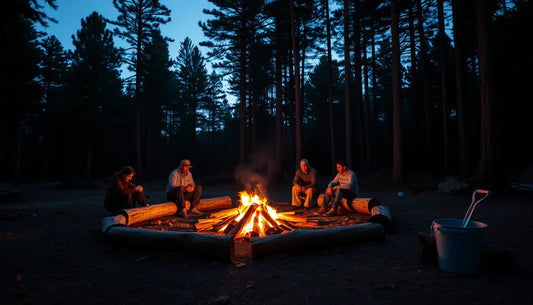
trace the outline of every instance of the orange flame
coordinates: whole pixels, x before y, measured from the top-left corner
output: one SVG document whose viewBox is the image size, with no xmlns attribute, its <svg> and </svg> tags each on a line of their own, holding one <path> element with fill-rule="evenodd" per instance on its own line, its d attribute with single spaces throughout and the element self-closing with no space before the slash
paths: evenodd
<svg viewBox="0 0 533 305">
<path fill-rule="evenodd" d="M 259 237 L 263 237 L 267 235 L 267 229 L 275 227 L 262 215 L 265 213 L 273 220 L 277 219 L 278 217 L 276 210 L 267 204 L 267 198 L 261 197 L 256 194 L 249 194 L 246 190 L 239 193 L 241 204 L 238 209 L 239 211 L 239 216 L 233 221 L 236 222 L 245 221 L 239 230 L 235 235 L 236 239 L 247 235 L 253 232 L 257 233 Z M 224 231 L 231 224 L 228 224 L 218 231 Z M 252 214 L 247 216 L 247 219 L 242 220 L 248 213 L 250 209 Z"/>
</svg>

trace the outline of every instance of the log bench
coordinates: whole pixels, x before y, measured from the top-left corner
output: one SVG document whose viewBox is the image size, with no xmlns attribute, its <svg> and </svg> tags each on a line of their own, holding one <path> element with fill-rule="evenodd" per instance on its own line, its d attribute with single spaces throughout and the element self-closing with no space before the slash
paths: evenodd
<svg viewBox="0 0 533 305">
<path fill-rule="evenodd" d="M 234 240 L 232 236 L 223 236 L 190 232 L 169 232 L 131 228 L 127 227 L 134 224 L 153 219 L 166 216 L 171 216 L 177 213 L 177 206 L 172 202 L 167 202 L 144 207 L 128 209 L 123 209 L 119 215 L 112 216 L 104 218 L 101 223 L 101 229 L 105 238 L 110 241 L 114 242 L 139 245 L 164 249 L 178 250 L 199 256 L 227 261 L 232 259 L 234 248 Z M 232 207 L 232 202 L 229 196 L 215 198 L 201 199 L 199 204 L 198 209 L 205 212 L 206 211 L 218 209 L 227 209 Z M 187 206 L 190 207 L 190 202 L 186 202 Z"/>
<path fill-rule="evenodd" d="M 346 198 L 342 198 L 339 207 L 340 211 L 349 212 L 356 212 L 371 215 L 369 222 L 382 224 L 386 228 L 390 231 L 392 224 L 392 220 L 390 211 L 388 207 L 381 204 L 378 199 L 374 198 L 354 198 L 350 203 Z M 320 194 L 317 199 L 318 206 L 323 207 L 324 205 L 324 194 Z"/>
<path fill-rule="evenodd" d="M 176 206 L 172 201 L 145 207 L 122 210 L 121 214 L 104 218 L 101 223 L 101 228 L 104 238 L 113 242 L 167 249 L 177 250 L 198 256 L 226 261 L 232 261 L 235 250 L 235 234 L 220 235 L 196 232 L 160 231 L 128 227 L 134 224 L 161 217 L 174 215 L 178 212 Z M 351 244 L 364 241 L 381 240 L 385 237 L 386 226 L 390 225 L 390 214 L 387 207 L 380 205 L 376 199 L 368 198 L 356 198 L 349 204 L 345 201 L 342 205 L 345 210 L 373 215 L 370 223 L 339 227 L 309 230 L 296 229 L 290 232 L 251 239 L 252 257 L 257 258 L 265 257 L 275 253 L 296 251 L 303 248 L 311 248 L 338 245 Z M 230 197 L 201 199 L 198 209 L 202 211 L 217 210 L 224 210 L 210 214 L 222 213 L 234 208 Z M 296 215 L 281 215 L 280 222 L 283 218 L 300 217 Z"/>
</svg>

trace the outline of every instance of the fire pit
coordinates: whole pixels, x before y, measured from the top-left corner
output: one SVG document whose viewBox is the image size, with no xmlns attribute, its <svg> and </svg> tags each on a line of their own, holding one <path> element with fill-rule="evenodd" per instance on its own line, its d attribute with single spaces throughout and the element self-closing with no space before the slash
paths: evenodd
<svg viewBox="0 0 533 305">
<path fill-rule="evenodd" d="M 146 207 L 123 210 L 121 215 L 107 217 L 102 220 L 102 231 L 107 239 L 114 242 L 142 245 L 151 247 L 177 250 L 211 258 L 234 261 L 237 256 L 243 257 L 242 251 L 244 242 L 247 246 L 243 247 L 252 252 L 246 255 L 255 259 L 278 253 L 296 251 L 306 248 L 323 247 L 355 243 L 364 241 L 384 239 L 386 228 L 390 226 L 390 214 L 387 207 L 380 205 L 376 199 L 368 198 L 358 198 L 349 203 L 344 200 L 340 206 L 343 215 L 332 217 L 325 217 L 311 211 L 294 211 L 286 204 L 269 202 L 266 197 L 250 192 L 239 192 L 240 202 L 239 207 L 234 207 L 229 196 L 201 200 L 198 209 L 205 213 L 201 216 L 184 219 L 176 217 L 177 207 L 171 202 L 157 204 Z M 318 197 L 319 203 L 324 198 Z"/>
</svg>

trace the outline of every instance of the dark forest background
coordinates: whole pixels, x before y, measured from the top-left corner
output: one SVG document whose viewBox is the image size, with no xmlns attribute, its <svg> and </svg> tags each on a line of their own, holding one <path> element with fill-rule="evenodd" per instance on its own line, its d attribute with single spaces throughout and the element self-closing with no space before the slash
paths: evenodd
<svg viewBox="0 0 533 305">
<path fill-rule="evenodd" d="M 74 184 L 106 179 L 124 165 L 133 165 L 142 179 L 165 179 L 183 157 L 193 161 L 195 176 L 206 182 L 232 181 L 240 169 L 252 169 L 275 181 L 292 174 L 301 158 L 308 158 L 321 175 L 333 175 L 337 158 L 344 158 L 360 176 L 382 170 L 389 172 L 393 184 L 402 184 L 407 173 L 450 175 L 464 178 L 475 177 L 479 186 L 494 188 L 509 186 L 511 174 L 531 165 L 532 100 L 529 95 L 533 68 L 531 37 L 533 26 L 533 3 L 525 0 L 350 0 L 210 0 L 217 8 L 203 11 L 209 16 L 208 22 L 190 26 L 200 26 L 209 40 L 202 43 L 211 50 L 205 55 L 188 38 L 181 42 L 178 58 L 169 58 L 168 37 L 162 36 L 158 25 L 168 22 L 171 11 L 156 0 L 113 0 L 120 17 L 108 21 L 96 11 L 82 20 L 80 29 L 72 29 L 73 50 L 65 50 L 56 37 L 36 30 L 36 24 L 55 22 L 42 13 L 44 6 L 56 7 L 55 0 L 8 0 L 1 3 L 0 92 L 0 181 L 54 180 Z M 123 50 L 112 43 L 115 36 L 125 40 L 129 47 Z M 228 93 L 237 97 L 236 103 L 229 103 L 222 82 L 229 84 Z M 125 63 L 133 76 L 123 79 L 119 69 Z M 208 62 L 215 68 L 210 72 L 205 68 Z M 331 52 L 344 55 L 336 60 Z"/>
</svg>

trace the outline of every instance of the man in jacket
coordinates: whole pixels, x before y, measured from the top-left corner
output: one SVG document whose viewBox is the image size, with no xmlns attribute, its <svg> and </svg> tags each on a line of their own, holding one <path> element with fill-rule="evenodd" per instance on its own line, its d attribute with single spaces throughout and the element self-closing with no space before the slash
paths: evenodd
<svg viewBox="0 0 533 305">
<path fill-rule="evenodd" d="M 194 181 L 191 173 L 189 170 L 192 166 L 189 160 L 185 159 L 180 162 L 180 166 L 169 174 L 169 180 L 166 188 L 167 200 L 172 201 L 176 204 L 181 217 L 184 218 L 188 218 L 188 214 L 195 215 L 199 215 L 203 214 L 197 209 L 200 200 L 202 189 L 201 185 L 196 185 Z M 185 201 L 189 201 L 191 204 L 190 208 L 187 212 Z"/>
<path fill-rule="evenodd" d="M 318 212 L 327 216 L 332 216 L 337 215 L 338 206 L 342 198 L 346 198 L 346 200 L 350 201 L 359 196 L 359 186 L 356 174 L 351 170 L 347 168 L 347 164 L 345 160 L 341 159 L 336 162 L 336 167 L 338 174 L 329 183 L 325 193 L 323 206 Z M 327 210 L 328 206 L 331 209 Z"/>
<path fill-rule="evenodd" d="M 292 195 L 292 206 L 301 207 L 301 196 L 304 197 L 305 195 L 305 200 L 303 204 L 305 210 L 308 210 L 310 207 L 312 198 L 316 194 L 317 190 L 316 179 L 316 170 L 309 165 L 309 161 L 306 159 L 302 159 L 300 162 L 300 167 L 296 170 L 295 175 L 293 180 Z"/>
</svg>

